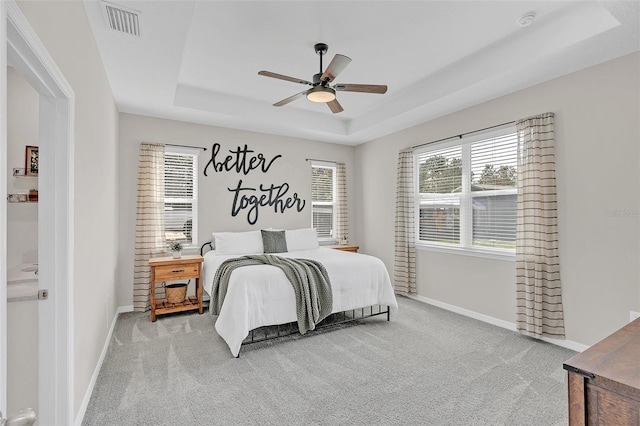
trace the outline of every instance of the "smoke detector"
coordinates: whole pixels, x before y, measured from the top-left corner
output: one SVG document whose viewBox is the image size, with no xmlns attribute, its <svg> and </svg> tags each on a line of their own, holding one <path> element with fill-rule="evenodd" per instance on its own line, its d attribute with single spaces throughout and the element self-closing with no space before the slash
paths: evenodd
<svg viewBox="0 0 640 426">
<path fill-rule="evenodd" d="M 122 6 L 102 1 L 101 4 L 104 17 L 108 28 L 115 31 L 126 34 L 139 37 L 141 36 L 141 13 L 137 10 L 126 8 Z"/>
<path fill-rule="evenodd" d="M 526 13 L 516 21 L 520 27 L 526 27 L 530 25 L 534 22 L 536 16 L 535 12 L 531 11 Z"/>
</svg>

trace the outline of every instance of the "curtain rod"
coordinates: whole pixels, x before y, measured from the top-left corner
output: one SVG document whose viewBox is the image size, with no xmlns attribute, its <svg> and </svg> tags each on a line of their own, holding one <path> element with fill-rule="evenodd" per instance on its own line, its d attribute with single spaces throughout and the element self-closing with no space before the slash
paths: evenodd
<svg viewBox="0 0 640 426">
<path fill-rule="evenodd" d="M 208 149 L 205 147 L 190 146 L 186 145 L 169 144 L 165 144 L 165 146 L 180 147 L 188 148 L 199 149 L 205 151 Z"/>
<path fill-rule="evenodd" d="M 448 137 L 424 143 L 410 147 L 413 149 L 421 147 L 427 145 L 447 140 L 455 138 L 461 138 L 468 135 L 488 130 L 499 127 L 516 123 L 516 120 L 511 121 L 495 125 L 480 129 Z"/>
<path fill-rule="evenodd" d="M 316 159 L 306 158 L 305 161 L 318 161 L 322 162 L 337 163 L 336 161 L 332 160 L 326 160 Z"/>
</svg>

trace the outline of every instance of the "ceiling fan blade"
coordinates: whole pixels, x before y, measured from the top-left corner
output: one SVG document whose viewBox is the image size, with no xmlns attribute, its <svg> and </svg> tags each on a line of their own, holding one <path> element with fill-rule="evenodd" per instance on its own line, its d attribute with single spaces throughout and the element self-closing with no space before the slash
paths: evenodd
<svg viewBox="0 0 640 426">
<path fill-rule="evenodd" d="M 340 104 L 337 99 L 334 99 L 334 100 L 327 103 L 328 106 L 334 114 L 342 112 L 343 110 L 342 106 Z"/>
<path fill-rule="evenodd" d="M 300 98 L 305 96 L 307 91 L 306 90 L 291 96 L 278 102 L 272 105 L 278 107 L 283 106 Z"/>
<path fill-rule="evenodd" d="M 333 87 L 337 91 L 358 92 L 365 93 L 384 94 L 387 90 L 387 85 L 378 85 L 356 84 L 338 84 Z"/>
<path fill-rule="evenodd" d="M 296 83 L 305 84 L 313 87 L 313 83 L 309 82 L 309 81 L 293 77 L 291 77 L 271 72 L 267 71 L 259 71 L 258 74 L 264 76 L 279 79 Z"/>
<path fill-rule="evenodd" d="M 324 72 L 321 77 L 321 81 L 327 81 L 332 82 L 337 76 L 341 72 L 342 72 L 351 61 L 351 58 L 340 54 L 336 54 Z"/>
</svg>

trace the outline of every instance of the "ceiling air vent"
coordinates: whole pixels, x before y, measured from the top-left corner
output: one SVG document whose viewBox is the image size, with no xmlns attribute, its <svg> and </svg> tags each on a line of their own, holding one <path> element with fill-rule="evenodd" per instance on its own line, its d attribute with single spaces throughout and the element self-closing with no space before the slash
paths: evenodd
<svg viewBox="0 0 640 426">
<path fill-rule="evenodd" d="M 141 21 L 140 12 L 135 10 L 122 7 L 111 3 L 101 2 L 104 16 L 108 27 L 115 31 L 139 37 L 141 36 Z"/>
</svg>

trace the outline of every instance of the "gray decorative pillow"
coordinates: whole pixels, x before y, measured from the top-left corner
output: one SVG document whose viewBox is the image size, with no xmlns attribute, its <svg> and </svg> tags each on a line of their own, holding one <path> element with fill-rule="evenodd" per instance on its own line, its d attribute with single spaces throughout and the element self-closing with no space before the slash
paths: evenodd
<svg viewBox="0 0 640 426">
<path fill-rule="evenodd" d="M 275 231 L 261 230 L 264 250 L 264 253 L 282 253 L 287 252 L 287 247 L 285 235 L 285 230 Z"/>
</svg>

